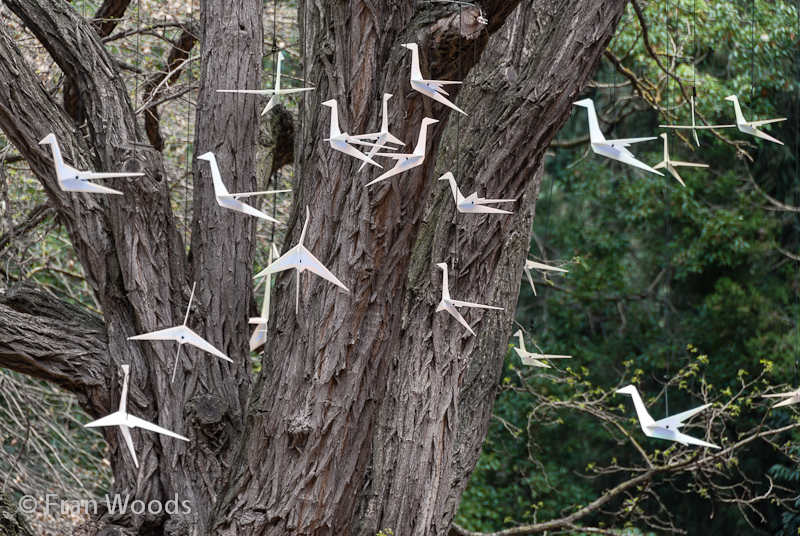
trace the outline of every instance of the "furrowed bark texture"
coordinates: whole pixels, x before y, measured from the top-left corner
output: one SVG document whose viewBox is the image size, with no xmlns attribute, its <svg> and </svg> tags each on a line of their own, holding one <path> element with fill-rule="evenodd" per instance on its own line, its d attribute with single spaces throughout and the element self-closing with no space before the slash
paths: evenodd
<svg viewBox="0 0 800 536">
<path fill-rule="evenodd" d="M 295 154 L 294 204 L 285 250 L 297 243 L 303 224 L 309 224 L 304 243 L 349 289 L 348 293 L 309 273 L 283 272 L 276 280 L 267 347 L 260 376 L 252 388 L 247 339 L 256 220 L 216 206 L 208 162 L 195 160 L 191 265 L 171 211 L 166 175 L 158 151 L 139 148 L 143 139 L 122 81 L 93 28 L 63 0 L 6 0 L 80 91 L 88 136 L 79 135 L 72 120 L 37 80 L 5 27 L 0 26 L 0 127 L 30 163 L 64 225 L 103 310 L 103 325 L 86 317 L 85 323 L 64 322 L 69 307 L 22 288 L 15 299 L 0 298 L 0 364 L 60 384 L 76 393 L 89 414 L 98 417 L 117 409 L 121 387 L 120 364 L 132 365 L 129 412 L 189 437 L 190 443 L 133 431 L 141 467 L 136 469 L 116 429 L 105 429 L 115 476 L 114 493 L 130 494 L 132 500 L 190 500 L 192 514 L 102 515 L 85 534 L 121 527 L 139 534 L 245 534 L 372 535 L 384 527 L 403 535 L 445 534 L 477 457 L 488 423 L 518 291 L 547 146 L 570 113 L 571 104 L 591 76 L 621 14 L 625 0 L 560 0 L 492 1 L 479 5 L 351 0 L 300 2 L 302 44 L 308 80 L 317 90 L 304 95 Z M 202 0 L 202 63 L 196 122 L 196 155 L 214 151 L 223 180 L 232 193 L 255 188 L 255 153 L 259 108 L 258 97 L 216 93 L 216 88 L 258 88 L 261 56 L 261 3 L 257 0 Z M 326 141 L 331 113 L 322 101 L 337 98 L 342 131 L 359 133 L 377 130 L 382 93 L 389 92 L 392 132 L 414 148 L 424 116 L 440 120 L 429 129 L 425 165 L 368 188 L 363 185 L 382 173 L 331 149 Z M 50 152 L 37 141 L 54 131 L 68 163 L 80 169 L 144 171 L 146 176 L 113 182 L 123 197 L 65 193 L 57 185 Z M 188 325 L 235 361 L 232 365 L 185 345 L 172 383 L 175 343 L 128 341 L 126 337 L 181 324 L 193 282 L 198 284 Z M 423 74 L 432 79 L 467 79 L 464 87 L 448 86 L 451 99 L 471 114 L 465 118 L 409 89 L 410 52 L 398 44 L 419 43 Z M 449 188 L 435 180 L 451 169 L 464 193 L 515 200 L 513 216 L 466 216 L 455 212 Z M 471 337 L 446 313 L 434 313 L 442 293 L 437 261 L 450 263 L 450 291 L 453 298 L 504 307 L 504 311 L 467 311 L 464 315 L 479 335 Z M 294 301 L 297 288 L 302 299 L 296 315 Z"/>
<path fill-rule="evenodd" d="M 0 536 L 35 536 L 30 527 L 11 500 L 5 495 L 0 492 Z"/>
<path fill-rule="evenodd" d="M 393 356 L 386 396 L 375 431 L 374 453 L 364 529 L 358 533 L 364 535 L 389 527 L 397 534 L 446 534 L 478 457 L 488 426 L 518 297 L 523 264 L 530 244 L 533 216 L 544 166 L 545 149 L 571 113 L 572 103 L 592 76 L 625 6 L 625 0 L 576 2 L 539 0 L 520 6 L 500 33 L 493 36 L 477 67 L 468 76 L 458 101 L 469 105 L 467 118 L 452 117 L 438 150 L 436 172 L 426 179 L 431 182 L 448 171 L 453 172 L 464 195 L 476 191 L 484 198 L 518 199 L 513 217 L 458 214 L 446 183 L 432 184 L 424 220 L 414 250 L 406 288 L 402 338 Z M 441 297 L 441 272 L 432 264 L 446 261 L 450 269 L 450 294 L 457 299 L 504 307 L 504 312 L 470 310 L 463 315 L 472 326 L 480 319 L 474 338 L 447 315 L 433 313 Z"/>
<path fill-rule="evenodd" d="M 247 346 L 247 316 L 251 286 L 253 250 L 253 222 L 219 215 L 207 173 L 199 177 L 195 190 L 195 217 L 209 227 L 197 230 L 193 247 L 195 274 L 191 273 L 171 209 L 167 181 L 159 153 L 141 146 L 144 140 L 122 80 L 91 25 L 62 0 L 13 0 L 5 2 L 44 45 L 63 71 L 78 83 L 86 111 L 88 146 L 64 111 L 39 83 L 3 25 L 0 32 L 0 127 L 26 158 L 66 228 L 89 281 L 102 307 L 107 347 L 104 353 L 97 346 L 83 354 L 82 375 L 70 376 L 78 368 L 72 357 L 82 347 L 69 326 L 59 333 L 53 322 L 0 304 L 0 364 L 52 380 L 76 392 L 89 414 L 97 418 L 117 409 L 121 391 L 121 364 L 131 364 L 129 412 L 191 438 L 189 444 L 147 432 L 132 431 L 140 464 L 137 470 L 116 427 L 102 430 L 111 448 L 111 463 L 115 478 L 113 493 L 129 494 L 132 500 L 190 500 L 191 515 L 108 515 L 92 523 L 93 532 L 118 526 L 144 534 L 160 533 L 169 520 L 172 533 L 203 533 L 242 420 L 251 374 Z M 210 58 L 225 55 L 229 64 L 213 73 L 222 80 L 258 81 L 260 64 L 260 1 L 239 2 L 233 5 L 220 0 L 203 3 L 209 51 Z M 146 177 L 118 180 L 111 185 L 123 191 L 122 197 L 62 192 L 57 184 L 49 148 L 37 144 L 49 131 L 55 133 L 67 163 L 79 169 L 145 171 Z M 188 325 L 236 361 L 234 365 L 220 364 L 216 358 L 187 346 L 182 349 L 177 382 L 170 383 L 176 352 L 175 343 L 127 341 L 129 336 L 182 324 L 193 280 L 199 283 Z M 217 142 L 234 148 L 220 158 L 221 170 L 231 191 L 244 191 L 254 178 L 251 169 L 257 129 L 254 121 L 238 121 L 236 139 L 227 131 L 214 132 Z M 209 82 L 198 107 L 197 128 L 209 131 L 225 117 L 258 116 L 254 107 L 208 97 L 215 88 Z M 50 338 L 63 338 L 62 347 L 74 343 L 67 353 L 56 355 L 44 347 Z M 41 327 L 46 334 L 36 347 L 24 344 L 21 336 Z M 104 373 L 105 393 L 93 394 L 100 372 Z M 240 53 L 252 59 L 238 65 L 228 60 Z M 197 148 L 218 149 L 206 140 L 200 138 Z M 215 21 L 234 20 L 230 26 L 216 26 Z"/>
<path fill-rule="evenodd" d="M 284 273 L 278 277 L 263 372 L 254 387 L 242 442 L 215 514 L 215 534 L 373 535 L 381 528 L 392 528 L 396 534 L 445 534 L 477 457 L 491 412 L 495 387 L 509 336 L 546 148 L 571 111 L 571 104 L 591 76 L 621 14 L 624 0 L 577 2 L 545 1 L 527 2 L 505 23 L 514 5 L 483 6 L 488 28 L 478 22 L 478 9 L 424 3 L 413 13 L 404 2 L 389 10 L 366 1 L 301 4 L 313 94 L 300 135 L 295 189 L 296 203 L 285 249 L 297 243 L 307 204 L 311 211 L 304 243 L 349 289 L 349 294 L 317 277 Z M 428 130 L 428 150 L 424 165 L 373 187 L 363 186 L 382 172 L 371 168 L 359 173 L 360 162 L 332 151 L 326 142 L 330 111 L 319 103 L 337 98 L 342 132 L 374 132 L 379 101 L 383 92 L 392 93 L 390 120 L 393 132 L 413 149 L 423 116 L 441 120 Z M 434 79 L 455 79 L 468 73 L 484 49 L 489 27 L 500 31 L 477 72 L 457 100 L 472 115 L 464 119 L 408 89 L 410 54 L 400 43 L 419 42 L 424 75 Z M 465 194 L 476 190 L 485 197 L 518 199 L 513 217 L 455 215 L 451 194 L 435 179 L 452 167 L 457 146 L 461 153 L 460 185 Z M 433 264 L 451 260 L 456 249 L 461 259 L 449 289 L 454 298 L 505 307 L 505 312 L 466 312 L 479 337 L 472 338 L 446 313 L 434 313 L 441 296 L 441 273 Z M 300 284 L 300 312 L 294 313 L 294 293 Z"/>
<path fill-rule="evenodd" d="M 0 356 L 0 362 L 8 368 L 27 375 L 52 382 L 75 394 L 82 406 L 98 414 L 110 406 L 108 387 L 109 381 L 105 357 L 108 350 L 105 326 L 101 318 L 71 304 L 57 299 L 27 283 L 19 283 L 8 289 L 0 290 Z"/>
</svg>

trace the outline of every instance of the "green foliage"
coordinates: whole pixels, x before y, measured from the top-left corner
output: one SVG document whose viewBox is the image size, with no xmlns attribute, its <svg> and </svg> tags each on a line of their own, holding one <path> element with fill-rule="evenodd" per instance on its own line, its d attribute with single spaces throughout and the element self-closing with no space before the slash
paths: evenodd
<svg viewBox="0 0 800 536">
<path fill-rule="evenodd" d="M 545 352 L 574 356 L 556 384 L 539 370 L 521 371 L 517 358 L 510 353 L 482 458 L 462 499 L 457 522 L 472 530 L 493 531 L 519 524 L 556 519 L 603 494 L 614 481 L 595 472 L 630 455 L 614 441 L 614 430 L 599 425 L 579 409 L 601 400 L 634 417 L 626 399 L 612 394 L 588 396 L 627 381 L 638 385 L 646 400 L 656 394 L 653 415 L 683 411 L 698 402 L 689 393 L 717 391 L 722 402 L 738 395 L 742 385 L 766 371 L 758 386 L 796 382 L 797 267 L 781 250 L 797 253 L 797 222 L 793 214 L 779 211 L 776 203 L 797 204 L 797 166 L 798 16 L 793 3 L 755 1 L 755 26 L 751 26 L 751 2 L 697 2 L 697 35 L 692 34 L 694 0 L 650 2 L 644 11 L 650 42 L 659 62 L 680 78 L 683 88 L 666 75 L 646 49 L 638 19 L 631 5 L 609 49 L 639 81 L 637 89 L 608 62 L 601 64 L 588 95 L 595 100 L 602 127 L 609 137 L 653 136 L 659 123 L 691 124 L 687 97 L 695 84 L 699 96 L 698 111 L 712 124 L 732 123 L 733 107 L 722 98 L 737 93 L 747 119 L 788 117 L 788 121 L 764 128 L 787 146 L 755 140 L 735 130 L 699 131 L 701 147 L 696 148 L 687 130 L 669 137 L 672 159 L 709 163 L 709 170 L 681 168 L 685 189 L 670 176 L 660 177 L 599 157 L 582 144 L 577 150 L 553 149 L 541 190 L 534 230 L 547 249 L 532 248 L 531 258 L 568 261 L 569 275 L 549 277 L 551 284 L 538 284 L 535 298 L 524 281 L 516 321 L 530 327 L 536 343 Z M 714 489 L 690 486 L 687 479 L 679 486 L 660 490 L 662 506 L 674 514 L 679 526 L 692 532 L 754 534 L 738 510 L 715 502 Z M 767 492 L 766 472 L 796 484 L 797 474 L 769 444 L 753 442 L 728 463 L 756 482 L 755 490 Z M 764 534 L 796 534 L 799 517 L 779 507 L 758 506 L 766 522 L 751 514 L 749 518 Z M 763 422 L 765 409 L 750 395 L 726 407 L 737 423 L 728 435 L 730 440 Z M 577 109 L 558 137 L 559 142 L 581 137 L 588 130 L 584 109 Z M 630 147 L 638 159 L 652 165 L 664 158 L 662 139 Z M 671 444 L 645 438 L 635 427 L 633 433 L 649 453 Z M 624 522 L 599 515 L 585 521 L 623 529 Z M 557 401 L 574 400 L 579 411 L 554 411 Z M 776 409 L 763 424 L 778 427 L 784 418 Z M 705 501 L 685 496 L 690 489 Z"/>
</svg>

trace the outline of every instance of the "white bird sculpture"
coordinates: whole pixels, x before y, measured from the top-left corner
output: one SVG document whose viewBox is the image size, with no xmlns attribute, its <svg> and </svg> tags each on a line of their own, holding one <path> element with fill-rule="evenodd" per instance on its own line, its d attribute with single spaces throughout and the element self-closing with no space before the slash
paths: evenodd
<svg viewBox="0 0 800 536">
<path fill-rule="evenodd" d="M 696 125 L 695 112 L 695 100 L 694 96 L 690 96 L 690 101 L 692 121 L 692 125 L 659 125 L 660 128 L 681 129 L 691 129 L 695 142 L 699 146 L 699 141 L 696 130 L 699 129 L 710 129 L 733 128 L 737 125 Z"/>
<path fill-rule="evenodd" d="M 375 140 L 375 145 L 366 156 L 370 159 L 376 155 L 379 150 L 386 147 L 388 143 L 406 146 L 403 142 L 390 133 L 388 129 L 388 113 L 387 106 L 388 100 L 394 95 L 387 93 L 383 94 L 382 111 L 382 121 L 381 130 L 376 133 L 365 134 L 350 137 L 355 140 Z M 366 167 L 366 160 L 359 169 L 359 171 Z"/>
<path fill-rule="evenodd" d="M 684 434 L 679 431 L 685 420 L 705 409 L 712 404 L 707 404 L 679 414 L 656 421 L 651 417 L 635 385 L 629 385 L 615 391 L 618 393 L 629 394 L 633 399 L 634 406 L 643 432 L 649 437 L 664 439 L 677 442 L 685 445 L 689 444 L 713 448 L 720 448 L 720 447 Z"/>
<path fill-rule="evenodd" d="M 80 171 L 64 163 L 59 146 L 54 134 L 50 133 L 38 143 L 41 145 L 50 144 L 55 164 L 57 181 L 62 191 L 71 192 L 78 192 L 121 195 L 122 192 L 90 182 L 89 179 L 100 179 L 144 176 L 144 173 L 100 173 L 85 171 Z"/>
<path fill-rule="evenodd" d="M 229 193 L 222 180 L 215 156 L 213 152 L 208 152 L 196 157 L 200 160 L 204 160 L 209 162 L 211 169 L 212 179 L 217 202 L 220 207 L 257 217 L 271 222 L 278 223 L 278 221 L 261 211 L 240 201 L 239 198 L 260 195 L 267 195 L 290 192 L 292 190 L 275 190 L 245 193 L 237 193 L 233 194 Z"/>
<path fill-rule="evenodd" d="M 382 169 L 382 166 L 349 144 L 356 144 L 375 147 L 377 144 L 368 143 L 340 131 L 338 117 L 338 104 L 335 99 L 331 99 L 322 103 L 322 104 L 331 108 L 330 138 L 324 140 L 329 142 L 332 148 L 343 153 L 354 157 L 367 163 L 372 164 Z"/>
<path fill-rule="evenodd" d="M 377 155 L 391 158 L 397 160 L 395 166 L 367 184 L 366 186 L 372 185 L 398 174 L 419 166 L 423 164 L 425 155 L 427 129 L 428 125 L 438 123 L 438 119 L 424 118 L 421 124 L 419 137 L 413 153 L 409 154 L 377 153 Z"/>
<path fill-rule="evenodd" d="M 446 263 L 439 263 L 435 265 L 443 271 L 442 298 L 436 310 L 438 312 L 445 310 L 452 316 L 474 336 L 476 334 L 456 308 L 460 307 L 481 308 L 486 309 L 501 310 L 503 308 L 456 300 L 452 300 L 449 293 L 448 270 Z"/>
<path fill-rule="evenodd" d="M 686 186 L 682 179 L 675 168 L 678 167 L 692 167 L 705 168 L 710 167 L 706 164 L 686 162 L 671 160 L 669 155 L 668 140 L 668 136 L 666 132 L 659 135 L 664 139 L 664 160 L 655 165 L 653 169 L 659 169 L 666 168 L 670 173 L 682 186 Z"/>
<path fill-rule="evenodd" d="M 138 469 L 138 462 L 130 432 L 134 428 L 140 428 L 188 442 L 189 439 L 144 420 L 131 415 L 127 413 L 126 405 L 127 401 L 129 377 L 129 365 L 122 365 L 124 376 L 123 389 L 118 411 L 100 419 L 91 422 L 84 425 L 85 428 L 116 426 L 119 427 L 133 459 L 135 465 Z"/>
<path fill-rule="evenodd" d="M 450 95 L 440 86 L 454 84 L 460 84 L 463 82 L 457 81 L 431 80 L 424 79 L 421 73 L 418 46 L 416 43 L 408 43 L 400 45 L 412 51 L 412 58 L 410 84 L 413 89 L 430 98 L 465 115 L 469 115 L 445 98 Z"/>
<path fill-rule="evenodd" d="M 739 130 L 744 133 L 769 141 L 782 145 L 785 144 L 777 139 L 757 129 L 757 127 L 786 120 L 786 118 L 782 118 L 757 121 L 746 121 L 741 110 L 740 104 L 736 95 L 730 95 L 724 99 L 733 102 L 736 119 L 736 125 Z"/>
<path fill-rule="evenodd" d="M 457 210 L 462 213 L 482 213 L 505 214 L 512 214 L 512 212 L 491 207 L 483 206 L 489 203 L 507 203 L 514 202 L 514 199 L 487 199 L 478 197 L 476 192 L 465 198 L 458 187 L 452 173 L 448 172 L 438 179 L 439 181 L 448 180 L 450 185 L 456 205 Z"/>
<path fill-rule="evenodd" d="M 787 399 L 778 403 L 773 406 L 774 408 L 787 406 L 799 403 L 800 401 L 800 390 L 790 392 L 786 393 L 772 394 L 762 395 L 762 397 L 769 398 L 783 398 Z"/>
<path fill-rule="evenodd" d="M 540 271 L 545 272 L 549 272 L 568 273 L 568 270 L 551 266 L 549 265 L 526 259 L 524 270 L 531 286 L 534 296 L 537 296 L 536 290 L 530 270 L 534 269 Z"/>
<path fill-rule="evenodd" d="M 347 287 L 337 278 L 306 248 L 303 245 L 305 235 L 310 216 L 308 207 L 306 207 L 306 218 L 298 245 L 295 246 L 255 276 L 256 278 L 291 269 L 297 270 L 296 307 L 296 314 L 299 310 L 299 301 L 300 275 L 303 271 L 308 270 L 342 288 L 349 293 Z"/>
<path fill-rule="evenodd" d="M 552 368 L 546 363 L 540 360 L 545 359 L 569 359 L 573 356 L 565 355 L 541 354 L 529 352 L 526 349 L 522 330 L 518 330 L 514 335 L 519 338 L 519 346 L 514 348 L 515 351 L 524 365 L 545 368 Z"/>
<path fill-rule="evenodd" d="M 650 167 L 636 159 L 632 153 L 626 147 L 632 144 L 657 139 L 656 137 L 633 138 L 610 140 L 606 140 L 599 126 L 594 105 L 592 99 L 586 99 L 577 101 L 573 104 L 587 109 L 590 135 L 590 144 L 593 152 L 602 156 L 663 176 L 663 174 Z"/>
<path fill-rule="evenodd" d="M 249 342 L 250 352 L 254 351 L 266 341 L 266 330 L 269 319 L 269 314 L 271 291 L 271 273 L 264 282 L 265 284 L 264 298 L 261 311 L 261 316 L 257 317 L 251 317 L 248 323 L 256 325 Z M 268 266 L 280 257 L 279 251 L 273 242 L 271 246 L 271 250 L 268 256 Z"/>
<path fill-rule="evenodd" d="M 271 95 L 271 97 L 261 114 L 263 116 L 277 104 L 276 97 L 283 95 L 309 91 L 316 89 L 314 88 L 302 88 L 280 89 L 281 65 L 284 58 L 283 52 L 278 52 L 277 57 L 277 63 L 275 84 L 274 89 L 258 90 L 217 90 L 217 92 L 232 93 L 257 94 L 262 95 Z"/>
<path fill-rule="evenodd" d="M 183 325 L 135 336 L 127 338 L 130 340 L 173 340 L 179 343 L 175 359 L 175 363 L 172 376 L 172 382 L 174 382 L 178 362 L 182 345 L 187 343 L 229 362 L 234 362 L 230 358 L 210 344 L 187 326 L 188 319 L 195 289 L 195 284 L 193 286 Z"/>
</svg>

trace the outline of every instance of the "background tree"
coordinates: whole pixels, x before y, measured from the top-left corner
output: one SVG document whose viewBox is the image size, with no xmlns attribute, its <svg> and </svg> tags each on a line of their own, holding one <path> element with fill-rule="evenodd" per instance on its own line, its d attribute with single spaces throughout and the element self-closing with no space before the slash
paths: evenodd
<svg viewBox="0 0 800 536">
<path fill-rule="evenodd" d="M 585 113 L 575 113 L 562 130 L 549 160 L 530 254 L 565 264 L 570 275 L 537 283 L 536 299 L 524 285 L 516 320 L 545 351 L 574 355 L 574 361 L 558 363 L 564 374 L 525 370 L 511 353 L 483 456 L 461 503 L 457 521 L 465 530 L 488 532 L 514 529 L 518 535 L 556 530 L 549 522 L 581 513 L 580 525 L 619 534 L 631 526 L 660 533 L 795 534 L 797 530 L 797 432 L 785 429 L 798 423 L 791 407 L 769 411 L 760 396 L 776 383 L 781 391 L 797 385 L 797 92 L 798 88 L 797 5 L 791 2 L 661 2 L 630 4 L 588 92 L 597 105 L 604 132 L 621 137 L 648 135 L 666 121 L 688 125 L 688 97 L 696 85 L 700 112 L 710 124 L 731 123 L 733 109 L 722 97 L 738 93 L 748 117 L 788 117 L 770 130 L 785 146 L 759 142 L 732 129 L 700 133 L 700 147 L 673 134 L 669 151 L 681 159 L 709 163 L 708 170 L 680 170 L 686 184 L 609 163 L 592 155 L 587 148 Z M 630 403 L 611 389 L 633 380 L 651 399 L 653 415 L 672 414 L 705 402 L 715 402 L 701 422 L 712 427 L 712 441 L 725 447 L 703 461 L 712 465 L 678 477 L 665 470 L 629 497 L 616 486 L 631 482 L 650 469 L 681 466 L 667 443 L 643 438 L 629 419 L 633 415 Z M 663 159 L 661 139 L 635 153 L 651 165 Z M 619 432 L 618 424 L 631 432 L 647 457 Z M 583 509 L 602 496 L 609 498 L 600 508 Z"/>
<path fill-rule="evenodd" d="M 301 47 L 307 77 L 316 90 L 304 106 L 295 152 L 294 199 L 286 243 L 295 243 L 306 204 L 312 209 L 307 244 L 351 289 L 347 294 L 306 278 L 278 277 L 268 344 L 258 377 L 253 378 L 247 344 L 255 248 L 255 222 L 216 207 L 206 166 L 193 165 L 191 245 L 188 253 L 171 204 L 169 176 L 152 129 L 155 114 L 147 112 L 149 147 L 115 60 L 100 40 L 104 31 L 61 0 L 7 0 L 6 4 L 64 73 L 64 107 L 54 96 L 58 87 L 44 87 L 6 26 L 0 30 L 0 128 L 35 173 L 69 239 L 103 315 L 99 331 L 93 319 L 52 300 L 43 308 L 35 290 L 20 289 L 0 306 L 0 362 L 7 368 L 55 383 L 74 393 L 90 417 L 107 414 L 120 398 L 120 364 L 132 364 L 131 410 L 192 438 L 188 445 L 139 436 L 140 469 L 135 470 L 115 431 L 107 431 L 115 491 L 147 501 L 179 496 L 194 506 L 187 517 L 102 515 L 83 528 L 90 535 L 105 527 L 123 527 L 136 533 L 286 534 L 372 534 L 386 526 L 401 534 L 445 534 L 478 455 L 488 422 L 508 337 L 547 146 L 569 114 L 572 102 L 591 76 L 621 14 L 624 2 L 487 2 L 479 8 L 455 4 L 342 2 L 299 5 Z M 258 100 L 228 97 L 215 90 L 260 84 L 262 5 L 251 0 L 201 2 L 199 32 L 201 55 L 194 145 L 199 154 L 213 149 L 232 192 L 255 187 Z M 361 132 L 378 123 L 376 104 L 384 91 L 396 95 L 390 116 L 397 135 L 412 140 L 424 115 L 438 118 L 424 167 L 370 190 L 362 187 L 376 172 L 355 173 L 358 165 L 322 144 L 328 119 L 318 103 L 336 97 L 346 131 Z M 120 181 L 123 197 L 76 196 L 58 190 L 49 153 L 36 142 L 54 131 L 67 160 L 79 168 L 142 170 L 146 178 Z M 234 365 L 216 363 L 190 349 L 179 365 L 177 382 L 170 384 L 173 348 L 159 344 L 130 344 L 126 337 L 180 323 L 193 281 L 199 283 L 191 327 L 234 359 Z M 433 78 L 466 79 L 458 101 L 471 115 L 453 121 L 448 112 L 408 92 L 408 55 L 398 43 L 419 42 L 426 72 Z M 433 181 L 456 162 L 461 187 L 517 200 L 514 218 L 469 220 L 455 216 L 448 192 Z M 453 263 L 452 293 L 503 306 L 506 312 L 469 315 L 479 334 L 468 338 L 434 310 L 441 291 L 434 261 Z M 294 284 L 303 284 L 301 314 L 293 313 Z"/>
</svg>

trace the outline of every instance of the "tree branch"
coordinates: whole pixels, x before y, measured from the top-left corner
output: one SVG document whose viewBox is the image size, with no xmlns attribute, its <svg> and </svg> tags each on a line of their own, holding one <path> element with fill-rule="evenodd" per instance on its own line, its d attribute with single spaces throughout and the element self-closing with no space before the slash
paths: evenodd
<svg viewBox="0 0 800 536">
<path fill-rule="evenodd" d="M 119 19 L 123 16 L 131 0 L 105 0 L 96 13 L 94 18 L 91 23 L 100 38 L 107 37 L 119 23 Z M 63 96 L 63 100 L 64 108 L 68 115 L 75 120 L 76 124 L 81 124 L 84 120 L 81 96 L 74 79 L 68 76 L 64 79 Z"/>
<path fill-rule="evenodd" d="M 159 127 L 160 118 L 157 106 L 159 97 L 166 86 L 174 84 L 178 79 L 188 61 L 190 52 L 197 40 L 199 29 L 193 21 L 185 24 L 180 36 L 168 55 L 166 68 L 161 72 L 150 75 L 144 85 L 144 97 L 145 131 L 152 146 L 160 153 L 163 149 L 164 140 Z"/>
<path fill-rule="evenodd" d="M 32 209 L 27 215 L 24 221 L 14 226 L 9 233 L 0 236 L 0 251 L 7 247 L 12 239 L 33 229 L 54 213 L 48 204 L 40 204 Z"/>
<path fill-rule="evenodd" d="M 99 415 L 109 410 L 107 337 L 103 320 L 99 316 L 86 312 L 81 308 L 55 298 L 28 283 L 17 283 L 9 289 L 0 290 L 0 366 L 37 378 L 52 382 L 75 394 L 86 411 L 92 415 Z"/>
<path fill-rule="evenodd" d="M 120 18 L 123 16 L 129 5 L 131 0 L 104 0 L 103 4 L 98 9 L 92 22 L 92 26 L 96 29 L 97 33 L 100 38 L 104 38 L 109 36 L 119 23 Z"/>
</svg>

